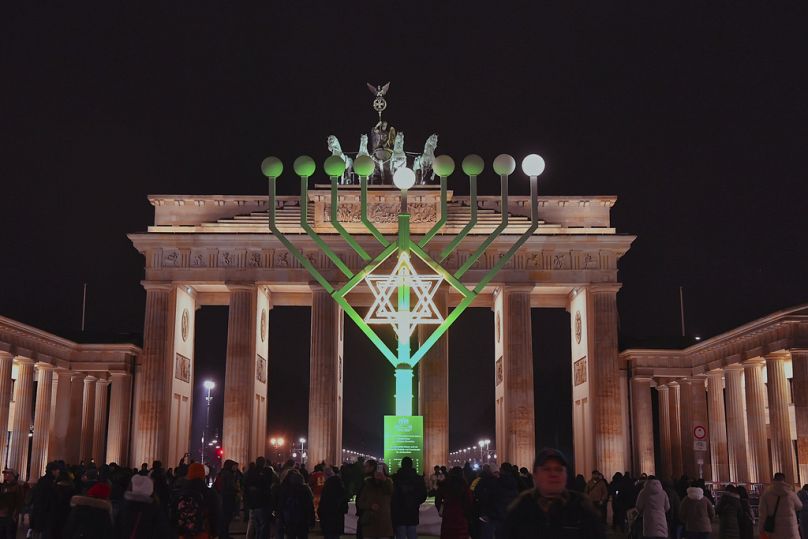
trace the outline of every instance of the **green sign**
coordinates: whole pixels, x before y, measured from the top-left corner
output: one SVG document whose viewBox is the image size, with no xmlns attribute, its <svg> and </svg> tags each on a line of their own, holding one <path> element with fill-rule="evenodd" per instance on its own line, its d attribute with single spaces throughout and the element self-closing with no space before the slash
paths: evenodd
<svg viewBox="0 0 808 539">
<path fill-rule="evenodd" d="M 390 468 L 390 473 L 395 473 L 400 467 L 402 458 L 408 456 L 413 460 L 414 466 L 418 474 L 423 474 L 423 416 L 401 416 L 384 416 L 384 460 Z"/>
</svg>

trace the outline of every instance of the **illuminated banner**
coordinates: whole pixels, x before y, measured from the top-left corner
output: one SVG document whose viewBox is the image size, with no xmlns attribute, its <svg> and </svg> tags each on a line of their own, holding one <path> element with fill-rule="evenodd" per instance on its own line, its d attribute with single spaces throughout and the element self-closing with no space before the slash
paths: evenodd
<svg viewBox="0 0 808 539">
<path fill-rule="evenodd" d="M 414 466 L 418 474 L 423 474 L 423 416 L 384 416 L 384 461 L 389 466 L 391 474 L 396 472 L 400 467 L 401 459 L 407 456 L 413 459 Z"/>
</svg>

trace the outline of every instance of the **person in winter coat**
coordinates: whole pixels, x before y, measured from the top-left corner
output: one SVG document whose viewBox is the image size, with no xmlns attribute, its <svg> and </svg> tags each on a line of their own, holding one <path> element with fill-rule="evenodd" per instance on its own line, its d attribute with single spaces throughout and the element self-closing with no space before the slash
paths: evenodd
<svg viewBox="0 0 808 539">
<path fill-rule="evenodd" d="M 716 508 L 716 512 L 719 516 L 719 535 L 720 539 L 740 539 L 740 521 L 742 514 L 742 509 L 740 499 L 736 485 L 728 484 L 725 488 L 724 492 Z"/>
<path fill-rule="evenodd" d="M 48 463 L 46 469 L 45 475 L 41 477 L 31 491 L 30 527 L 33 532 L 44 533 L 57 500 L 56 484 L 58 480 L 60 473 L 59 467 L 54 463 Z"/>
<path fill-rule="evenodd" d="M 687 539 L 708 539 L 712 530 L 712 526 L 711 522 L 715 515 L 715 511 L 711 502 L 705 497 L 703 488 L 697 486 L 692 486 L 687 489 L 687 495 L 680 505 L 680 518 L 684 525 Z"/>
<path fill-rule="evenodd" d="M 215 481 L 214 486 L 221 498 L 222 509 L 221 514 L 221 520 L 219 524 L 219 537 L 222 539 L 230 539 L 229 530 L 230 524 L 233 519 L 238 513 L 239 484 L 236 477 L 237 465 L 235 461 L 228 459 L 224 463 L 220 472 Z"/>
<path fill-rule="evenodd" d="M 759 511 L 761 526 L 761 530 L 767 517 L 773 515 L 775 523 L 774 532 L 767 532 L 770 539 L 800 539 L 797 514 L 803 507 L 802 503 L 797 495 L 786 481 L 783 473 L 776 473 L 770 486 L 763 494 L 760 499 Z"/>
<path fill-rule="evenodd" d="M 740 534 L 740 539 L 753 539 L 754 535 L 754 515 L 746 488 L 742 486 L 737 486 L 741 506 L 741 510 L 739 526 Z"/>
<path fill-rule="evenodd" d="M 283 482 L 279 488 L 277 503 L 280 522 L 286 539 L 306 539 L 310 529 L 315 525 L 315 516 L 312 493 L 299 471 L 292 469 L 286 475 Z"/>
<path fill-rule="evenodd" d="M 269 513 L 272 476 L 270 471 L 266 466 L 266 461 L 264 457 L 257 457 L 255 464 L 251 465 L 244 477 L 244 490 L 245 506 L 249 512 L 249 519 L 248 528 L 256 539 L 269 539 L 270 517 Z"/>
<path fill-rule="evenodd" d="M 435 505 L 442 517 L 441 530 L 441 539 L 466 539 L 469 535 L 469 524 L 468 520 L 472 507 L 472 499 L 471 492 L 463 477 L 462 468 L 455 467 L 450 470 L 447 478 L 438 489 L 435 501 Z"/>
<path fill-rule="evenodd" d="M 799 519 L 800 535 L 801 539 L 808 539 L 808 484 L 805 484 L 797 493 L 798 497 L 803 505 L 802 509 L 799 513 Z"/>
<path fill-rule="evenodd" d="M 643 522 L 643 537 L 648 539 L 652 538 L 666 539 L 668 536 L 668 523 L 666 514 L 671 508 L 670 502 L 667 493 L 663 490 L 661 482 L 656 479 L 651 479 L 646 482 L 644 487 L 638 496 L 636 506 L 637 510 L 642 514 Z"/>
<path fill-rule="evenodd" d="M 320 498 L 320 502 L 317 511 L 320 521 L 320 527 L 325 539 L 338 539 L 344 532 L 344 519 L 345 515 L 348 511 L 348 498 L 347 491 L 341 478 L 335 474 L 331 467 L 324 468 L 325 481 Z"/>
<path fill-rule="evenodd" d="M 589 499 L 583 494 L 566 489 L 567 479 L 567 459 L 560 451 L 548 448 L 543 450 L 538 454 L 533 468 L 534 488 L 521 494 L 511 506 L 508 512 L 502 534 L 497 536 L 505 539 L 606 539 L 606 532 L 599 515 Z"/>
<path fill-rule="evenodd" d="M 357 508 L 362 510 L 360 524 L 363 538 L 367 539 L 383 537 L 391 537 L 395 534 L 392 525 L 391 506 L 393 491 L 393 481 L 384 474 L 383 465 L 378 465 L 372 477 L 366 478 L 361 491 L 361 496 L 357 502 Z"/>
<path fill-rule="evenodd" d="M 602 520 L 605 524 L 606 518 L 607 503 L 609 496 L 608 486 L 602 475 L 599 471 L 594 470 L 590 479 L 585 488 L 584 492 L 590 499 L 595 507 L 600 511 Z"/>
<path fill-rule="evenodd" d="M 115 523 L 116 537 L 123 539 L 168 539 L 169 533 L 168 518 L 162 507 L 153 496 L 154 488 L 153 480 L 146 476 L 134 475 L 131 480 L 131 489 L 123 492 L 124 503 Z"/>
<path fill-rule="evenodd" d="M 113 536 L 112 513 L 112 507 L 109 499 L 111 488 L 106 482 L 96 482 L 87 492 L 86 496 L 76 495 L 71 498 L 71 511 L 64 529 L 62 537 L 66 539 L 108 539 Z"/>
<path fill-rule="evenodd" d="M 394 488 L 391 503 L 391 516 L 396 539 L 416 539 L 420 513 L 420 507 L 427 497 L 426 483 L 424 477 L 417 474 L 410 457 L 403 457 L 401 463 L 401 468 L 392 477 Z"/>
<path fill-rule="evenodd" d="M 205 466 L 199 463 L 193 463 L 189 465 L 186 477 L 177 481 L 176 489 L 171 496 L 171 525 L 174 532 L 182 539 L 209 539 L 217 536 L 221 519 L 220 498 L 214 489 L 208 488 L 205 482 Z"/>
</svg>

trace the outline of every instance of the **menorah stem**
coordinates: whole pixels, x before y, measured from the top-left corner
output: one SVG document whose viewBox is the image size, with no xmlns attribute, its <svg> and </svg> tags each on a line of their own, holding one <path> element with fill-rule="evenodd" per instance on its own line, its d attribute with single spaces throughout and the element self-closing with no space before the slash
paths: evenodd
<svg viewBox="0 0 808 539">
<path fill-rule="evenodd" d="M 389 245 L 388 241 L 368 218 L 367 211 L 367 188 L 368 176 L 360 176 L 360 207 L 361 221 L 376 239 L 380 243 L 385 247 Z"/>
<path fill-rule="evenodd" d="M 339 198 L 337 180 L 339 179 L 335 176 L 331 176 L 331 218 L 332 226 L 337 230 L 340 235 L 361 258 L 366 261 L 370 261 L 371 257 L 354 239 L 350 234 L 338 220 L 338 212 Z"/>
<path fill-rule="evenodd" d="M 413 396 L 413 369 L 409 367 L 396 368 L 395 376 L 396 378 L 396 391 L 395 395 L 396 405 L 396 416 L 413 416 L 412 404 Z"/>
</svg>

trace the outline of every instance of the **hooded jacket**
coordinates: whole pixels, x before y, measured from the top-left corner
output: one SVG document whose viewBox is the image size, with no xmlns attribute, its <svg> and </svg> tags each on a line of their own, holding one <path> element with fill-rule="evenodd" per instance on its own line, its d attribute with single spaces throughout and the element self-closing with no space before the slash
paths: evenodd
<svg viewBox="0 0 808 539">
<path fill-rule="evenodd" d="M 712 527 L 711 522 L 715 515 L 715 511 L 713 505 L 704 495 L 703 490 L 699 487 L 689 487 L 687 490 L 687 495 L 680 505 L 680 519 L 684 523 L 686 531 L 693 532 L 712 532 Z"/>
<path fill-rule="evenodd" d="M 740 495 L 730 492 L 724 492 L 719 501 L 716 508 L 720 521 L 721 539 L 740 539 L 740 521 L 742 510 Z"/>
<path fill-rule="evenodd" d="M 647 537 L 668 537 L 668 530 L 666 514 L 671 508 L 669 499 L 659 480 L 654 479 L 646 482 L 644 487 L 638 496 L 636 506 L 637 510 L 642 514 L 643 520 L 643 535 Z"/>
<path fill-rule="evenodd" d="M 62 536 L 66 538 L 105 539 L 113 536 L 112 515 L 112 507 L 109 500 L 105 499 L 76 495 L 71 498 L 71 511 Z"/>
<path fill-rule="evenodd" d="M 796 513 L 801 510 L 803 506 L 799 498 L 793 491 L 789 485 L 781 481 L 774 481 L 760 498 L 759 513 L 761 522 L 765 522 L 766 517 L 775 514 L 775 507 L 777 506 L 775 518 L 775 530 L 768 534 L 770 539 L 800 539 Z M 779 507 L 777 503 L 778 496 L 780 500 Z"/>
</svg>

